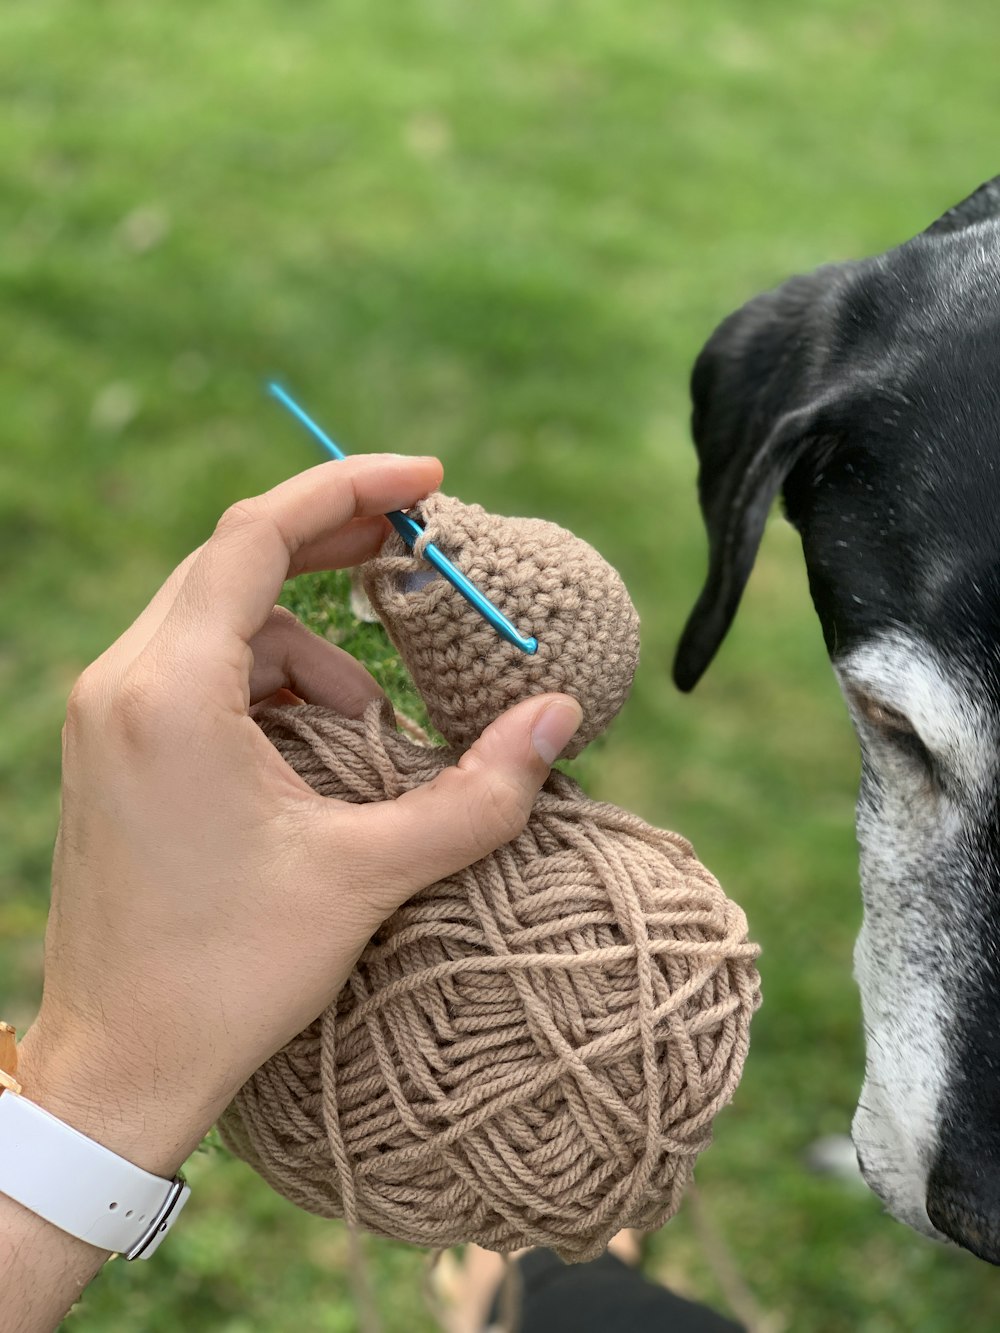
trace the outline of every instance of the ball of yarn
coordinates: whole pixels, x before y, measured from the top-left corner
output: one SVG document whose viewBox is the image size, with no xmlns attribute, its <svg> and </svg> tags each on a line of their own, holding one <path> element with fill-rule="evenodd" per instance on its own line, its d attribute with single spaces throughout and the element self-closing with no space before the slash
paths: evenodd
<svg viewBox="0 0 1000 1333">
<path fill-rule="evenodd" d="M 536 636 L 539 647 L 531 657 L 505 641 L 431 565 L 417 563 L 397 534 L 389 537 L 380 555 L 363 566 L 364 588 L 426 703 L 431 722 L 449 742 L 468 747 L 505 708 L 530 695 L 556 690 L 575 696 L 584 711 L 583 723 L 564 753 L 572 758 L 608 726 L 627 698 L 639 658 L 639 618 L 619 573 L 587 543 L 550 521 L 487 514 L 484 508 L 435 492 L 412 511 L 425 527 L 425 536 L 415 549 L 417 557 L 428 540 L 437 543 L 451 561 L 507 616 L 522 634 Z"/>
<path fill-rule="evenodd" d="M 527 1245 L 548 1245 L 570 1262 L 594 1257 L 621 1226 L 655 1227 L 676 1211 L 696 1157 L 710 1143 L 712 1119 L 738 1084 L 760 988 L 745 918 L 678 834 L 661 831 L 616 806 L 592 801 L 564 774 L 552 772 L 520 837 L 467 870 L 431 886 L 399 909 L 367 946 L 337 1002 L 250 1078 L 222 1119 L 223 1139 L 281 1193 L 311 1212 L 338 1217 L 378 1234 L 435 1248 L 471 1241 L 501 1253 Z M 322 794 L 352 801 L 380 801 L 431 779 L 457 752 L 419 746 L 395 731 L 389 715 L 375 703 L 361 720 L 348 720 L 315 705 L 271 710 L 257 719 L 292 767 Z"/>
</svg>

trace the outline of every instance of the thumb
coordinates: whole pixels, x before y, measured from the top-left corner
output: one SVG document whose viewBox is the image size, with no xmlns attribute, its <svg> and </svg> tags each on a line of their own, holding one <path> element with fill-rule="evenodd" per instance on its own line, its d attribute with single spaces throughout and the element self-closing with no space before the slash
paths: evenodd
<svg viewBox="0 0 1000 1333">
<path fill-rule="evenodd" d="M 357 807 L 358 817 L 371 821 L 366 838 L 358 844 L 369 849 L 371 868 L 396 906 L 419 889 L 466 867 L 518 836 L 526 824 L 536 796 L 549 773 L 550 767 L 580 725 L 583 713 L 577 701 L 568 695 L 552 694 L 525 700 L 499 716 L 454 766 L 443 770 L 432 781 L 389 802 Z"/>
</svg>

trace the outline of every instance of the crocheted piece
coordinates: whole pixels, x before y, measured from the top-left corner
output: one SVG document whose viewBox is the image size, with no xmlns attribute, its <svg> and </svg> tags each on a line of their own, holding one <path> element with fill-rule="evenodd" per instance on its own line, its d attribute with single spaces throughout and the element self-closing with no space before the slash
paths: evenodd
<svg viewBox="0 0 1000 1333">
<path fill-rule="evenodd" d="M 494 854 L 417 894 L 384 925 L 363 953 L 337 1003 L 253 1075 L 222 1119 L 222 1138 L 277 1190 L 304 1208 L 391 1237 L 437 1248 L 470 1241 L 503 1253 L 527 1245 L 548 1245 L 569 1261 L 591 1259 L 622 1226 L 656 1227 L 676 1211 L 697 1155 L 710 1142 L 712 1118 L 735 1090 L 747 1051 L 749 1020 L 759 1001 L 759 983 L 745 918 L 678 834 L 661 831 L 616 806 L 592 801 L 565 774 L 551 773 L 523 834 Z M 373 704 L 363 720 L 348 720 L 317 706 L 272 709 L 257 720 L 292 767 L 323 795 L 365 802 L 391 797 L 430 780 L 457 757 L 457 750 L 421 747 L 393 730 L 391 709 Z"/>
<path fill-rule="evenodd" d="M 426 529 L 412 556 L 398 534 L 388 538 L 380 555 L 363 566 L 363 583 L 371 604 L 386 627 L 428 709 L 432 723 L 448 741 L 463 748 L 472 744 L 489 722 L 514 703 L 533 694 L 558 691 L 575 696 L 584 711 L 583 723 L 564 753 L 571 758 L 607 727 L 627 699 L 639 657 L 639 619 L 620 575 L 591 546 L 558 525 L 542 520 L 490 515 L 482 508 L 436 492 L 413 510 Z M 530 657 L 501 638 L 450 584 L 419 556 L 425 543 L 433 540 L 455 565 L 507 616 L 522 634 L 538 638 L 538 651 Z"/>
</svg>

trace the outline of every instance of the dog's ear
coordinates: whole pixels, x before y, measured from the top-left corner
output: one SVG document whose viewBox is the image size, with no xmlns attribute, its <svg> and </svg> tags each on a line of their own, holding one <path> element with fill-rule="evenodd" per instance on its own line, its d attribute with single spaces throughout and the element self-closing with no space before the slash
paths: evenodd
<svg viewBox="0 0 1000 1333">
<path fill-rule="evenodd" d="M 1000 216 L 1000 175 L 986 182 L 961 202 L 950 209 L 926 229 L 924 235 L 936 235 L 962 230 L 979 222 Z"/>
<path fill-rule="evenodd" d="M 863 381 L 870 354 L 863 346 L 873 329 L 873 310 L 892 301 L 877 294 L 887 274 L 895 271 L 892 290 L 926 272 L 927 237 L 944 237 L 1000 215 L 1000 177 L 995 177 L 938 219 L 920 237 L 875 260 L 824 267 L 752 300 L 720 325 L 697 359 L 692 378 L 692 430 L 699 457 L 699 497 L 709 540 L 709 568 L 706 583 L 685 627 L 674 662 L 674 680 L 681 690 L 691 690 L 708 666 L 730 626 L 751 571 L 770 507 L 797 462 L 821 440 L 832 446 L 843 430 L 843 400 Z M 918 266 L 908 275 L 903 265 L 907 257 Z M 884 345 L 886 334 L 880 333 L 872 346 Z"/>
<path fill-rule="evenodd" d="M 839 378 L 830 364 L 836 356 L 827 333 L 834 326 L 846 279 L 846 265 L 826 267 L 806 276 L 792 278 L 774 291 L 759 296 L 724 321 L 709 340 L 695 364 L 692 379 L 692 430 L 699 457 L 699 497 L 709 541 L 709 566 L 706 583 L 684 629 L 674 661 L 674 682 L 683 691 L 693 688 L 713 658 L 731 623 L 750 574 L 770 508 L 789 472 L 812 442 L 831 434 L 830 418 L 839 395 L 831 387 Z"/>
</svg>

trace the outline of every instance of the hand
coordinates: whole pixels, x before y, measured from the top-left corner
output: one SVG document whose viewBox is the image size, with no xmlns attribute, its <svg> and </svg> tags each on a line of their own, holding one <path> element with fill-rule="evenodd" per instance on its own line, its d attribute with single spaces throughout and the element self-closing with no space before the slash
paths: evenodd
<svg viewBox="0 0 1000 1333">
<path fill-rule="evenodd" d="M 251 718 L 251 705 L 282 690 L 357 716 L 379 688 L 358 663 L 274 606 L 284 580 L 292 574 L 353 564 L 375 553 L 388 529 L 384 512 L 410 506 L 440 483 L 436 460 L 367 455 L 321 465 L 227 511 L 210 540 L 179 567 L 134 624 L 83 675 L 71 695 L 64 732 L 62 815 L 56 850 L 41 1013 L 21 1047 L 25 1094 L 135 1163 L 164 1176 L 174 1172 L 250 1073 L 334 999 L 367 940 L 385 917 L 416 890 L 480 858 L 518 833 L 553 759 L 579 724 L 579 706 L 563 695 L 522 702 L 495 722 L 455 768 L 394 801 L 360 807 L 320 797 L 288 767 Z"/>
</svg>

